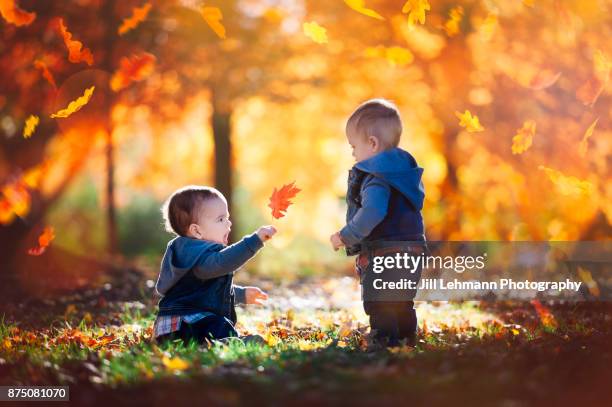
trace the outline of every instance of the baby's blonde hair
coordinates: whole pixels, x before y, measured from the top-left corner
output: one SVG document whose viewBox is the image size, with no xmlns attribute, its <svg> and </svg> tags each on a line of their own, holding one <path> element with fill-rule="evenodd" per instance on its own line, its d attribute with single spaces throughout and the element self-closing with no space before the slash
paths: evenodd
<svg viewBox="0 0 612 407">
<path fill-rule="evenodd" d="M 348 120 L 346 126 L 347 135 L 349 131 L 366 138 L 371 136 L 376 138 L 380 141 L 384 148 L 395 147 L 399 144 L 402 131 L 402 124 L 398 109 L 396 105 L 390 101 L 380 98 L 368 100 L 360 105 L 351 115 Z"/>
</svg>

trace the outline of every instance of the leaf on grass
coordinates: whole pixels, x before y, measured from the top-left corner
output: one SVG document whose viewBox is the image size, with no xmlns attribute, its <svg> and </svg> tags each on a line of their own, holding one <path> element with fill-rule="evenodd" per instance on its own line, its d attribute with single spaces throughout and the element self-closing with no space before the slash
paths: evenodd
<svg viewBox="0 0 612 407">
<path fill-rule="evenodd" d="M 557 328 L 558 324 L 554 316 L 547 307 L 542 304 L 539 300 L 533 299 L 530 303 L 534 306 L 542 324 L 544 326 L 548 328 Z"/>
<path fill-rule="evenodd" d="M 92 96 L 96 86 L 92 86 L 85 90 L 83 95 L 75 100 L 70 102 L 68 106 L 64 109 L 62 109 L 55 113 L 50 116 L 52 118 L 66 118 L 78 111 L 87 104 L 90 100 Z"/>
<path fill-rule="evenodd" d="M 296 196 L 301 190 L 294 186 L 295 182 L 285 185 L 278 190 L 275 187 L 270 198 L 270 201 L 268 206 L 271 210 L 272 216 L 277 219 L 283 217 L 288 208 L 293 202 L 290 201 L 290 199 Z"/>
<path fill-rule="evenodd" d="M 459 126 L 466 128 L 467 132 L 480 132 L 485 130 L 480 124 L 479 119 L 476 115 L 472 115 L 469 110 L 465 110 L 463 114 L 457 111 L 456 110 L 455 114 L 460 120 Z"/>
<path fill-rule="evenodd" d="M 177 370 L 181 371 L 185 370 L 189 367 L 189 363 L 181 358 L 177 356 L 177 357 L 170 358 L 166 356 L 163 356 L 162 361 L 163 364 L 167 369 L 172 370 Z"/>
<path fill-rule="evenodd" d="M 532 145 L 533 137 L 535 136 L 536 126 L 536 122 L 532 120 L 528 120 L 524 122 L 522 127 L 518 129 L 517 134 L 513 137 L 512 142 L 512 154 L 521 154 L 527 150 Z"/>
<path fill-rule="evenodd" d="M 38 247 L 35 247 L 28 250 L 28 254 L 34 256 L 38 256 L 44 253 L 47 247 L 50 245 L 51 241 L 55 238 L 54 229 L 53 227 L 45 227 L 44 231 L 41 234 L 38 239 Z"/>
<path fill-rule="evenodd" d="M 35 115 L 30 115 L 26 120 L 23 132 L 23 138 L 27 138 L 31 137 L 40 121 L 39 117 Z"/>
<path fill-rule="evenodd" d="M 36 17 L 36 13 L 32 12 L 27 12 L 20 8 L 15 4 L 15 0 L 0 0 L 0 13 L 5 20 L 9 23 L 13 24 L 17 26 L 28 26 L 34 21 Z"/>
<path fill-rule="evenodd" d="M 588 140 L 592 135 L 599 119 L 598 117 L 589 127 L 586 131 L 579 145 L 579 153 L 581 157 L 585 157 L 588 147 Z"/>
<path fill-rule="evenodd" d="M 323 44 L 328 42 L 327 34 L 327 30 L 316 22 L 312 21 L 313 22 L 309 22 L 303 23 L 303 33 L 309 38 L 315 42 L 319 44 Z"/>
<path fill-rule="evenodd" d="M 68 30 L 64 23 L 63 19 L 60 17 L 58 22 L 60 33 L 68 50 L 69 54 L 68 60 L 73 63 L 86 62 L 90 67 L 93 63 L 93 56 L 90 50 L 84 47 L 82 42 L 74 40 L 72 40 L 72 34 Z"/>
<path fill-rule="evenodd" d="M 54 78 L 47 66 L 44 62 L 40 60 L 36 60 L 34 63 L 35 68 L 36 68 L 41 71 L 41 72 L 43 76 L 47 81 L 49 83 L 53 86 L 53 88 L 57 90 L 57 86 Z"/>
<path fill-rule="evenodd" d="M 121 36 L 133 29 L 137 27 L 141 22 L 145 21 L 152 6 L 150 3 L 146 3 L 140 7 L 134 7 L 131 16 L 123 20 L 121 25 L 118 30 L 118 34 Z"/>
<path fill-rule="evenodd" d="M 120 61 L 120 67 L 113 75 L 110 82 L 110 86 L 113 91 L 118 91 L 128 86 L 131 82 L 135 82 L 143 80 L 153 72 L 155 67 L 156 57 L 149 53 L 144 53 L 140 55 L 133 55 L 130 57 L 123 57 Z"/>
<path fill-rule="evenodd" d="M 226 38 L 226 30 L 221 21 L 223 18 L 222 12 L 218 7 L 204 6 L 201 10 L 201 14 L 206 22 L 219 38 L 224 39 Z"/>
<path fill-rule="evenodd" d="M 345 4 L 354 10 L 364 15 L 380 20 L 386 20 L 380 14 L 373 10 L 365 7 L 365 0 L 344 0 Z"/>
<path fill-rule="evenodd" d="M 588 195 L 594 190 L 593 186 L 590 182 L 578 179 L 577 177 L 564 175 L 559 171 L 540 165 L 537 169 L 545 171 L 549 178 L 558 188 L 561 194 L 566 195 L 579 195 L 583 194 Z"/>
<path fill-rule="evenodd" d="M 421 24 L 425 23 L 426 15 L 425 17 L 426 11 L 432 10 L 428 0 L 407 0 L 402 9 L 402 13 L 408 14 L 408 24 L 412 27 L 417 22 Z"/>
</svg>

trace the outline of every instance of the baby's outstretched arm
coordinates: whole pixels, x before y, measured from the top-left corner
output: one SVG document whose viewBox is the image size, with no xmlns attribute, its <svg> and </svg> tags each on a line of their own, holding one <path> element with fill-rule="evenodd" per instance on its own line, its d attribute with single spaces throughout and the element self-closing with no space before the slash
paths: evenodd
<svg viewBox="0 0 612 407">
<path fill-rule="evenodd" d="M 268 294 L 266 293 L 258 287 L 252 286 L 240 286 L 234 285 L 235 294 L 236 302 L 240 304 L 248 304 L 261 305 L 263 300 L 264 301 L 268 299 Z"/>
</svg>

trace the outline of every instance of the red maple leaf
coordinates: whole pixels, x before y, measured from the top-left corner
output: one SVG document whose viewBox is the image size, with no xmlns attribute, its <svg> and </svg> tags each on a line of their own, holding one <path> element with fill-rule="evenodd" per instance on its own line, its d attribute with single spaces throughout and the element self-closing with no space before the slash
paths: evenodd
<svg viewBox="0 0 612 407">
<path fill-rule="evenodd" d="M 285 185 L 278 190 L 275 188 L 270 198 L 270 202 L 268 206 L 272 209 L 272 216 L 277 219 L 278 219 L 284 216 L 287 209 L 293 202 L 290 201 L 290 199 L 296 196 L 301 190 L 295 186 L 293 181 L 292 183 Z"/>
</svg>

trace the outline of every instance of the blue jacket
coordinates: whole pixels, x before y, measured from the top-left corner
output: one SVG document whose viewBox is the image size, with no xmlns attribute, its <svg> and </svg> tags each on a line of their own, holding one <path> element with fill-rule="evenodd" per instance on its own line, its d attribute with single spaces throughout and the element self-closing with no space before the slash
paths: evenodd
<svg viewBox="0 0 612 407">
<path fill-rule="evenodd" d="M 360 253 L 362 243 L 375 240 L 396 241 L 424 240 L 424 222 L 421 214 L 425 193 L 421 179 L 423 171 L 411 154 L 400 148 L 394 148 L 382 152 L 368 159 L 356 163 L 349 173 L 347 196 L 347 224 L 340 232 L 341 237 L 346 246 L 347 255 Z"/>
<path fill-rule="evenodd" d="M 159 309 L 159 315 L 184 315 L 206 311 L 226 317 L 235 322 L 236 318 L 234 307 L 235 302 L 245 302 L 245 291 L 243 287 L 233 285 L 233 273 L 242 266 L 263 247 L 263 241 L 254 233 L 245 237 L 237 243 L 227 247 L 218 243 L 179 236 L 169 242 L 161 264 L 160 272 L 156 285 L 156 291 L 163 296 L 158 305 Z"/>
</svg>

